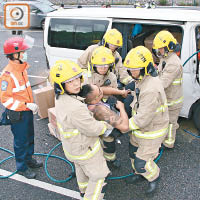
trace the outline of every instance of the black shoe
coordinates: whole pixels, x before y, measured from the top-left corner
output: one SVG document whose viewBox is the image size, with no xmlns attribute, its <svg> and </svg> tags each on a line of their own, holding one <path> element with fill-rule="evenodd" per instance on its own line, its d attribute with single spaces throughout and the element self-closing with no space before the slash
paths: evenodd
<svg viewBox="0 0 200 200">
<path fill-rule="evenodd" d="M 28 179 L 33 179 L 37 176 L 36 175 L 33 171 L 30 171 L 32 170 L 28 168 L 27 170 L 23 171 L 18 171 L 17 173 L 27 178 Z"/>
<path fill-rule="evenodd" d="M 107 161 L 108 167 L 120 168 L 121 166 L 121 164 L 120 160 L 116 159 L 113 161 Z"/>
<path fill-rule="evenodd" d="M 80 191 L 80 196 L 83 197 L 84 197 L 85 193 L 81 193 Z"/>
<path fill-rule="evenodd" d="M 130 177 L 126 178 L 125 182 L 127 183 L 125 184 L 133 184 L 137 182 L 145 179 L 142 175 L 138 174 L 134 174 L 133 176 L 128 176 Z"/>
<path fill-rule="evenodd" d="M 27 163 L 28 167 L 33 168 L 38 168 L 43 166 L 43 163 L 41 161 L 37 161 L 33 158 L 29 161 L 27 161 Z"/>
<path fill-rule="evenodd" d="M 158 176 L 158 178 L 151 182 L 149 182 L 148 187 L 145 193 L 148 195 L 149 194 L 153 194 L 156 190 L 158 186 L 159 178 Z"/>
</svg>

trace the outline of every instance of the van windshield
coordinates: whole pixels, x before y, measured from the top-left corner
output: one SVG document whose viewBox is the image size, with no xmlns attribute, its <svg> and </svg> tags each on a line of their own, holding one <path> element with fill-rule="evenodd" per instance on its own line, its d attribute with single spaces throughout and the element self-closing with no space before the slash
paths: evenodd
<svg viewBox="0 0 200 200">
<path fill-rule="evenodd" d="M 106 31 L 109 24 L 109 21 L 105 20 L 100 20 L 78 19 L 54 19 L 54 18 L 50 20 L 50 24 L 48 32 L 48 44 L 53 47 L 67 48 L 74 49 L 84 50 L 89 46 L 97 43 L 101 40 L 103 36 Z"/>
</svg>

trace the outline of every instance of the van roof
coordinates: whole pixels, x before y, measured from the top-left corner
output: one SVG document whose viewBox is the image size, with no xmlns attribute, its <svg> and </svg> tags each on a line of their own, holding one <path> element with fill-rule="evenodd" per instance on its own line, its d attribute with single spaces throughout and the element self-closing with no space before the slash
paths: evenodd
<svg viewBox="0 0 200 200">
<path fill-rule="evenodd" d="M 196 10 L 182 9 L 175 9 L 165 8 L 167 9 L 161 8 L 150 9 L 142 8 L 84 8 L 78 9 L 67 9 L 55 11 L 46 15 L 49 17 L 79 17 L 100 18 L 113 18 L 130 19 L 128 18 L 137 19 L 155 20 L 176 21 L 182 21 L 180 22 L 189 21 L 193 21 L 195 22 L 200 21 L 200 11 Z"/>
</svg>

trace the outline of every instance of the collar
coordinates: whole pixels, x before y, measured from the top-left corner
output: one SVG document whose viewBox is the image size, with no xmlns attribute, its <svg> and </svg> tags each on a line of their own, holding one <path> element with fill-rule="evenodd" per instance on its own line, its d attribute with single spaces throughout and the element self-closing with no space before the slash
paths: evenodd
<svg viewBox="0 0 200 200">
<path fill-rule="evenodd" d="M 10 66 L 16 71 L 22 72 L 28 68 L 29 66 L 27 62 L 25 62 L 22 64 L 15 63 L 14 61 L 10 60 L 9 62 L 9 66 Z"/>
<path fill-rule="evenodd" d="M 82 102 L 84 102 L 85 98 L 81 97 L 77 95 L 70 95 L 70 97 L 71 97 L 78 100 Z"/>
</svg>

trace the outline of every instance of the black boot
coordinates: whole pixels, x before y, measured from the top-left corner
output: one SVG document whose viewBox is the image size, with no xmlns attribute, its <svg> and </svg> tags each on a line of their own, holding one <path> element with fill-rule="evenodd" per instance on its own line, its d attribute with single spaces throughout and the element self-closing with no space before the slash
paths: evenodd
<svg viewBox="0 0 200 200">
<path fill-rule="evenodd" d="M 128 176 L 130 177 L 126 178 L 125 182 L 127 183 L 125 184 L 135 184 L 136 182 L 144 180 L 144 177 L 142 175 L 138 174 L 134 174 L 133 176 Z"/>
<path fill-rule="evenodd" d="M 80 191 L 80 196 L 83 197 L 84 197 L 85 193 L 81 193 Z"/>
<path fill-rule="evenodd" d="M 27 161 L 27 163 L 28 167 L 33 168 L 38 168 L 43 166 L 43 163 L 40 161 L 38 161 L 33 158 L 29 161 Z"/>
<path fill-rule="evenodd" d="M 156 190 L 158 186 L 159 176 L 158 178 L 151 182 L 149 182 L 148 187 L 145 193 L 148 195 L 149 194 L 153 194 Z"/>
<path fill-rule="evenodd" d="M 33 179 L 37 176 L 36 175 L 33 171 L 30 171 L 32 170 L 28 168 L 27 170 L 23 171 L 18 171 L 17 173 L 29 179 Z"/>
</svg>

